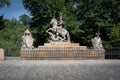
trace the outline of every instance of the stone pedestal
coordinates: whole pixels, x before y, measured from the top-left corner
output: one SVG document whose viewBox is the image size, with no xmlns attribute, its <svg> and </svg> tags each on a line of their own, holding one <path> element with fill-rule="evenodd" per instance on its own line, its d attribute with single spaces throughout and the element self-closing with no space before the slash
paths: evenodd
<svg viewBox="0 0 120 80">
<path fill-rule="evenodd" d="M 102 50 L 97 51 L 99 50 L 93 50 L 89 49 L 88 50 L 86 46 L 79 46 L 79 44 L 78 43 L 62 42 L 53 42 L 49 43 L 45 43 L 44 46 L 39 46 L 38 48 L 34 49 L 22 49 L 21 52 L 21 59 L 26 60 L 81 60 L 96 59 L 104 59 L 104 51 Z"/>
<path fill-rule="evenodd" d="M 79 47 L 79 43 L 75 43 L 65 42 L 53 42 L 49 43 L 45 43 L 44 46 L 49 47 Z M 41 47 L 40 45 L 39 47 Z"/>
<path fill-rule="evenodd" d="M 3 61 L 4 59 L 4 50 L 2 49 L 0 49 L 0 61 Z"/>
<path fill-rule="evenodd" d="M 21 52 L 21 59 L 28 60 L 82 60 L 97 59 L 104 59 L 104 51 L 102 50 L 95 50 L 87 49 L 87 47 L 85 46 L 79 46 L 79 44 L 77 43 L 61 42 L 52 42 L 50 43 L 45 43 L 44 46 L 39 46 L 38 48 L 34 49 L 22 49 Z"/>
</svg>

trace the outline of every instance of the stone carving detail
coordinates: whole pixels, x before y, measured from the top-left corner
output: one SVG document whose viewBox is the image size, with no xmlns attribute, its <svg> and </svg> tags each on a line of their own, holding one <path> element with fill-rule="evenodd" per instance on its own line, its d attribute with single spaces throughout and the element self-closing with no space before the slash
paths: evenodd
<svg viewBox="0 0 120 80">
<path fill-rule="evenodd" d="M 94 49 L 104 49 L 102 43 L 100 35 L 99 37 L 100 33 L 96 33 L 96 37 L 95 37 L 91 39 L 92 43 Z"/>
<path fill-rule="evenodd" d="M 34 48 L 33 45 L 33 40 L 35 39 L 33 39 L 31 34 L 29 30 L 27 29 L 22 37 L 23 42 L 22 43 L 22 47 L 20 48 L 25 49 L 30 49 Z"/>
<path fill-rule="evenodd" d="M 70 42 L 70 38 L 69 33 L 64 27 L 64 23 L 62 19 L 62 16 L 60 16 L 60 21 L 57 21 L 56 18 L 51 19 L 51 22 L 50 23 L 52 24 L 52 28 L 49 28 L 46 32 L 48 33 L 49 37 L 49 42 L 56 42 L 54 41 L 59 42 L 59 41 L 62 42 Z"/>
</svg>

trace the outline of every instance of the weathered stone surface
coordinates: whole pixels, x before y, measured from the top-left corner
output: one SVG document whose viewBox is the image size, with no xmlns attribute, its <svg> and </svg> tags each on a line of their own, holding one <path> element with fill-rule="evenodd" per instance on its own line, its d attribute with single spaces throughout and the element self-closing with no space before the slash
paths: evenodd
<svg viewBox="0 0 120 80">
<path fill-rule="evenodd" d="M 73 60 L 55 61 L 46 60 L 38 61 L 28 61 L 20 60 L 16 61 L 12 60 L 13 61 L 6 61 L 0 62 L 0 80 L 119 80 L 120 78 L 120 61 L 118 60 L 78 60 Z"/>
<path fill-rule="evenodd" d="M 96 33 L 96 37 L 95 37 L 91 39 L 93 47 L 96 51 L 96 49 L 100 50 L 104 50 L 102 43 L 101 37 L 100 36 L 99 37 L 100 33 Z"/>
<path fill-rule="evenodd" d="M 45 43 L 44 46 L 39 46 L 38 48 L 34 49 L 25 49 L 21 50 L 21 59 L 28 60 L 81 60 L 96 59 L 103 59 L 105 58 L 104 53 L 104 51 L 102 50 L 95 50 L 87 49 L 87 47 L 85 46 L 79 46 L 79 44 L 78 43 L 62 42 L 52 42 L 50 43 Z"/>
<path fill-rule="evenodd" d="M 52 28 L 50 28 L 45 32 L 47 32 L 49 36 L 49 40 L 47 41 L 52 42 L 70 42 L 70 37 L 69 33 L 64 27 L 64 23 L 62 19 L 62 16 L 60 16 L 60 21 L 56 21 L 58 20 L 55 18 L 51 19 L 50 23 L 52 24 Z"/>
<path fill-rule="evenodd" d="M 66 42 L 52 42 L 50 43 L 44 43 L 44 46 L 47 47 L 80 47 L 79 44 L 80 43 L 76 43 Z M 85 49 L 87 49 L 87 47 L 86 46 L 80 46 L 82 47 L 86 47 Z M 39 47 L 41 47 L 40 45 Z"/>
<path fill-rule="evenodd" d="M 29 30 L 28 28 L 24 33 L 23 37 L 22 35 L 22 41 L 23 39 L 21 48 L 24 49 L 30 49 L 34 48 L 33 45 L 33 43 L 34 39 L 33 39 L 31 34 Z"/>
<path fill-rule="evenodd" d="M 0 61 L 4 60 L 4 49 L 0 49 Z"/>
<path fill-rule="evenodd" d="M 81 50 L 81 48 L 74 48 L 66 47 L 68 48 L 59 47 L 55 48 L 57 47 L 53 48 L 55 47 L 48 47 L 46 48 L 42 47 L 42 49 L 33 49 L 29 50 L 31 49 L 25 50 L 21 50 L 21 59 L 28 60 L 81 60 L 96 59 L 103 59 L 105 58 L 104 53 L 104 51 L 100 51 L 88 50 Z"/>
</svg>

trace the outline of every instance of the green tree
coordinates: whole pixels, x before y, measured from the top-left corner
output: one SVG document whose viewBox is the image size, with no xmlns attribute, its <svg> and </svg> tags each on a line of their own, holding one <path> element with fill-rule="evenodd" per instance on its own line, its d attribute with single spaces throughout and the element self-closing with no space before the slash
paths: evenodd
<svg viewBox="0 0 120 80">
<path fill-rule="evenodd" d="M 10 1 L 8 0 L 0 0 L 0 8 L 7 6 L 11 5 L 10 4 Z"/>
<path fill-rule="evenodd" d="M 10 1 L 8 0 L 0 0 L 0 10 L 2 7 L 9 6 L 10 5 Z M 1 31 L 4 27 L 4 16 L 2 15 L 0 15 L 0 29 Z"/>
<path fill-rule="evenodd" d="M 21 38 L 26 28 L 24 25 L 20 24 L 17 20 L 13 19 L 11 20 L 5 20 L 5 28 L 0 31 L 0 47 L 4 48 L 8 47 L 17 46 L 15 47 L 20 47 L 21 45 L 22 39 Z"/>
<path fill-rule="evenodd" d="M 24 14 L 19 17 L 19 21 L 26 26 L 29 26 L 31 21 L 31 19 L 28 15 Z"/>
<path fill-rule="evenodd" d="M 47 41 L 47 37 L 46 30 L 51 26 L 50 24 L 50 20 L 54 17 L 56 17 L 58 20 L 61 13 L 62 14 L 64 22 L 65 22 L 65 28 L 69 31 L 71 36 L 71 40 L 75 42 L 79 42 L 79 35 L 81 31 L 82 33 L 82 30 L 80 30 L 78 21 L 77 20 L 76 13 L 75 15 L 76 9 L 74 6 L 74 0 L 23 0 L 24 5 L 26 9 L 30 12 L 33 17 L 32 19 L 31 28 L 33 32 L 32 31 L 34 38 L 35 36 L 35 43 L 36 41 L 35 45 L 37 46 L 41 44 L 42 44 Z"/>
<path fill-rule="evenodd" d="M 3 16 L 4 15 L 0 16 L 0 32 L 3 28 L 4 30 L 5 25 L 4 27 L 4 20 Z"/>
<path fill-rule="evenodd" d="M 110 37 L 109 39 L 109 34 L 110 34 L 113 27 L 113 25 L 115 25 L 119 23 L 120 19 L 120 1 L 118 0 L 77 0 L 76 4 L 77 6 L 77 15 L 78 19 L 82 26 L 82 30 L 84 30 L 84 33 L 80 35 L 82 36 L 80 37 L 83 37 L 83 39 L 85 43 L 85 44 L 89 44 L 91 42 L 89 41 L 92 36 L 95 36 L 92 34 L 94 34 L 98 31 L 100 31 L 102 39 L 105 41 L 111 41 Z"/>
<path fill-rule="evenodd" d="M 47 36 L 45 32 L 48 27 L 50 27 L 50 25 L 49 23 L 51 18 L 54 16 L 58 19 L 60 12 L 63 16 L 63 19 L 65 23 L 65 28 L 69 31 L 71 36 L 71 40 L 75 42 L 79 42 L 82 46 L 83 45 L 91 46 L 91 38 L 95 36 L 95 33 L 99 31 L 101 33 L 101 37 L 104 42 L 110 41 L 108 42 L 111 42 L 112 41 L 109 34 L 111 34 L 112 30 L 114 29 L 113 25 L 117 25 L 120 21 L 120 1 L 118 0 L 58 0 L 60 1 L 54 0 L 23 0 L 24 5 L 27 10 L 30 11 L 31 15 L 33 16 L 31 26 L 31 28 L 33 32 L 33 34 L 36 40 L 36 45 L 43 44 L 45 41 Z M 103 44 L 106 45 L 107 43 Z M 113 35 L 115 35 L 114 33 Z"/>
<path fill-rule="evenodd" d="M 117 25 L 114 25 L 112 29 L 110 34 L 109 35 L 109 36 L 111 40 L 111 44 L 110 42 L 111 46 L 120 47 L 120 24 Z"/>
</svg>

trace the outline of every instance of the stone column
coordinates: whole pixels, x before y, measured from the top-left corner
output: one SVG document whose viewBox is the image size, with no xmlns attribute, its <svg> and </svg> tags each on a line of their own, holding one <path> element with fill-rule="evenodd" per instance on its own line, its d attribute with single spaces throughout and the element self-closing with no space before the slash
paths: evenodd
<svg viewBox="0 0 120 80">
<path fill-rule="evenodd" d="M 4 49 L 1 48 L 0 51 L 0 61 L 3 61 L 4 59 Z"/>
</svg>

